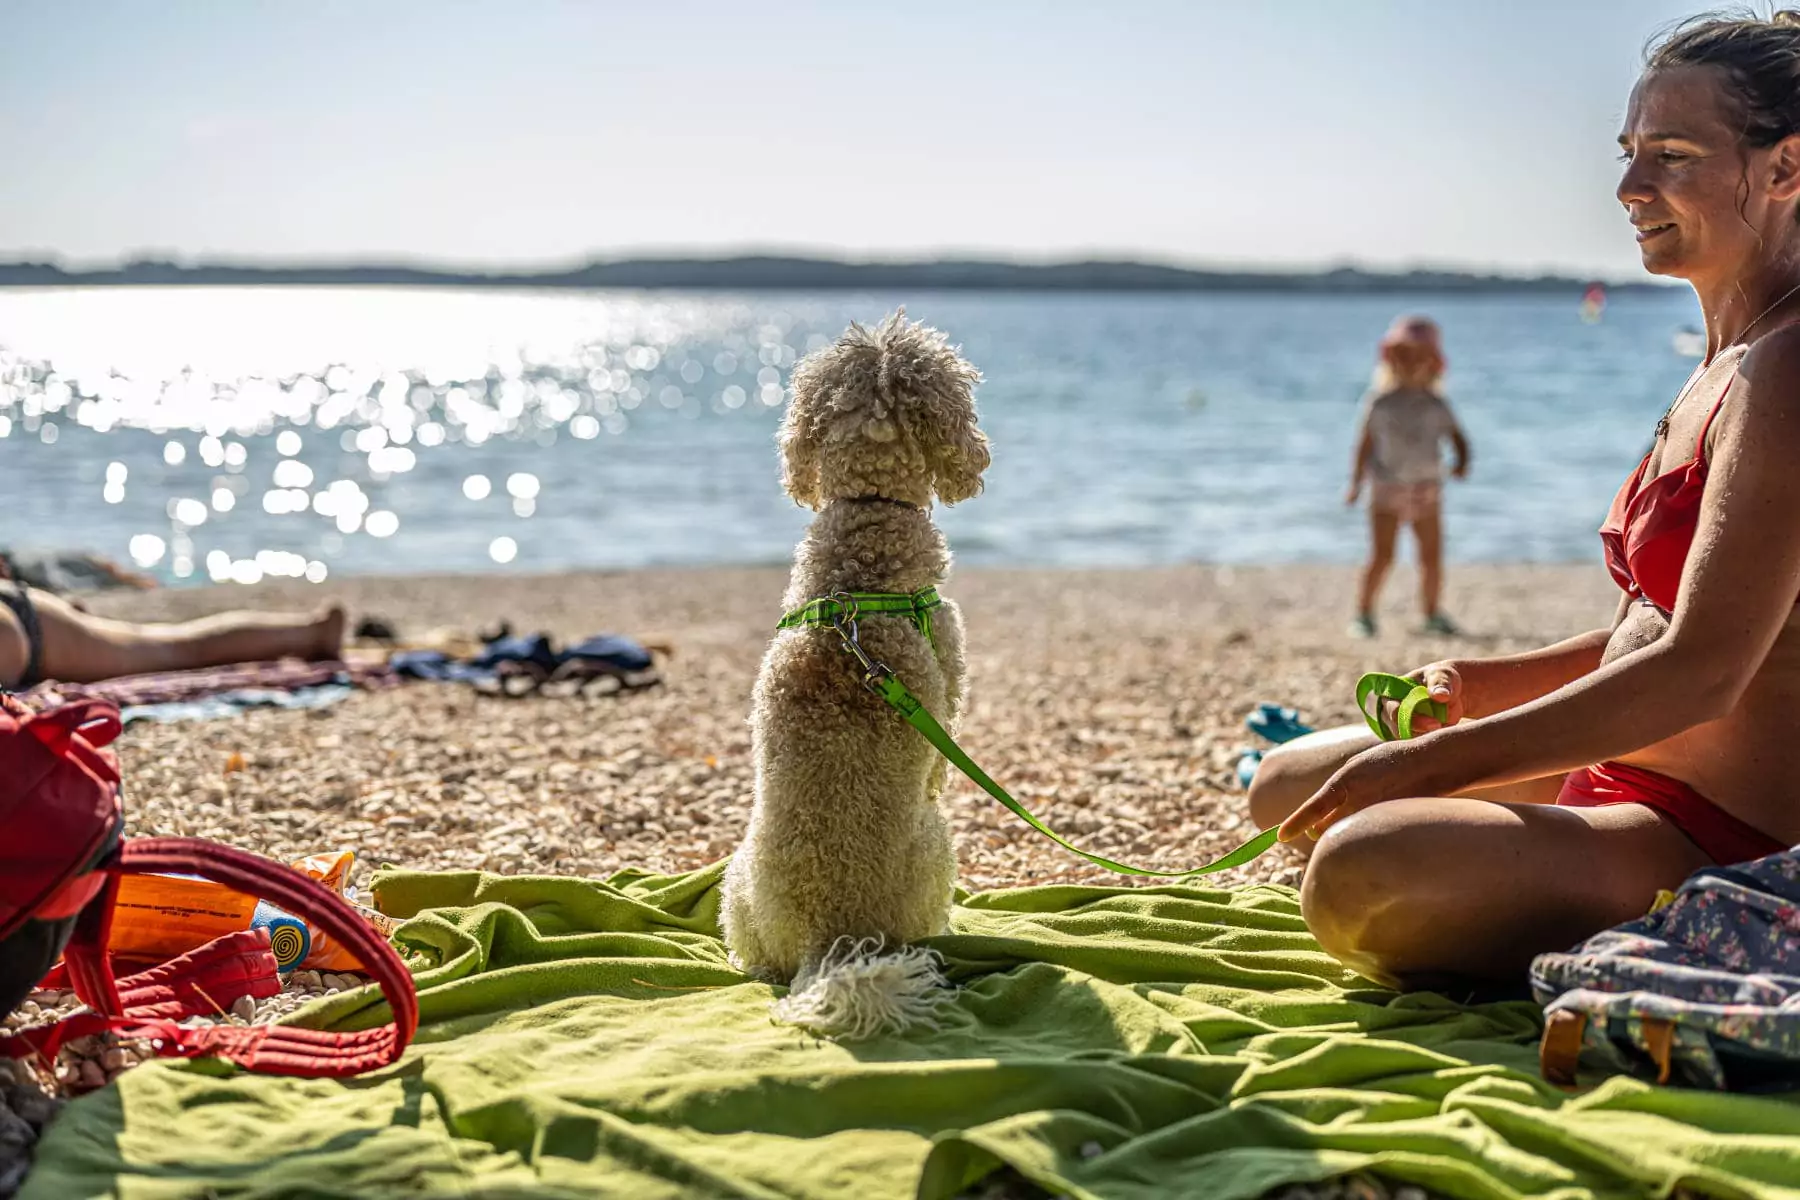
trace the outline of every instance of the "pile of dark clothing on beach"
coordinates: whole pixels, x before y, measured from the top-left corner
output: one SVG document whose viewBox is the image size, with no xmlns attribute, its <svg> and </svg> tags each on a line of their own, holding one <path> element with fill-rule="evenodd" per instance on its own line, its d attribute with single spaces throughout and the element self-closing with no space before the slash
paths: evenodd
<svg viewBox="0 0 1800 1200">
<path fill-rule="evenodd" d="M 398 650 L 388 658 L 388 668 L 402 678 L 468 683 L 480 690 L 515 696 L 533 692 L 549 695 L 581 693 L 586 695 L 644 687 L 661 681 L 652 652 L 629 638 L 608 634 L 596 635 L 559 650 L 547 634 L 515 635 L 505 626 L 483 639 L 483 650 L 475 656 L 459 659 L 439 650 Z"/>
<path fill-rule="evenodd" d="M 435 649 L 394 649 L 384 661 L 264 662 L 124 677 L 85 685 L 46 680 L 23 697 L 38 707 L 85 698 L 107 699 L 121 708 L 124 721 L 166 722 L 227 717 L 250 708 L 312 709 L 329 707 L 361 689 L 386 688 L 414 680 L 463 683 L 484 694 L 514 697 L 530 694 L 595 697 L 659 684 L 662 680 L 653 652 L 628 637 L 600 634 L 559 650 L 546 634 L 514 635 L 504 627 L 484 637 L 479 652 L 459 656 Z M 359 628 L 363 641 L 378 641 Z"/>
<path fill-rule="evenodd" d="M 0 579 L 10 579 L 29 587 L 56 594 L 83 591 L 119 589 L 147 589 L 157 586 L 153 579 L 129 570 L 99 556 L 82 552 L 62 551 L 40 551 L 0 548 Z"/>
</svg>

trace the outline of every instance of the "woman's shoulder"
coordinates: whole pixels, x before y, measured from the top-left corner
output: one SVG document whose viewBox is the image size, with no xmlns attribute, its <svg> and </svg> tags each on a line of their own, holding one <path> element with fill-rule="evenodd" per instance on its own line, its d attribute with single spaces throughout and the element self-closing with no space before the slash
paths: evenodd
<svg viewBox="0 0 1800 1200">
<path fill-rule="evenodd" d="M 1773 329 L 1755 340 L 1738 363 L 1735 374 L 1751 382 L 1790 383 L 1800 382 L 1800 320 Z"/>
<path fill-rule="evenodd" d="M 1724 407 L 1761 413 L 1793 413 L 1800 404 L 1800 322 L 1794 322 L 1771 331 L 1759 338 L 1746 350 L 1733 371 L 1730 392 L 1747 391 L 1748 395 L 1741 398 L 1733 394 Z"/>
<path fill-rule="evenodd" d="M 1763 446 L 1793 441 L 1800 444 L 1800 428 L 1792 418 L 1800 411 L 1800 322 L 1773 329 L 1753 342 L 1730 369 L 1729 380 L 1716 401 L 1706 437 L 1709 451 L 1718 441 L 1722 428 L 1735 428 L 1741 438 L 1747 430 Z"/>
</svg>

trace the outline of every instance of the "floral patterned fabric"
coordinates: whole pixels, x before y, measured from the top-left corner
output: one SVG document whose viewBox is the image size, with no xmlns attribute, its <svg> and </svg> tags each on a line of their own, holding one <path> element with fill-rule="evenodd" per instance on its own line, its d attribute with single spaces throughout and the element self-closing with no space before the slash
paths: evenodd
<svg viewBox="0 0 1800 1200">
<path fill-rule="evenodd" d="M 1799 847 L 1740 865 L 1703 869 L 1686 881 L 1670 902 L 1643 918 L 1595 935 L 1568 953 L 1540 955 L 1531 966 L 1532 986 L 1546 1013 L 1575 1012 L 1586 1016 L 1582 1045 L 1582 1066 L 1654 1077 L 1659 1073 L 1652 1041 L 1669 1033 L 1669 1083 L 1726 1090 L 1758 1091 L 1800 1089 L 1800 851 Z"/>
</svg>

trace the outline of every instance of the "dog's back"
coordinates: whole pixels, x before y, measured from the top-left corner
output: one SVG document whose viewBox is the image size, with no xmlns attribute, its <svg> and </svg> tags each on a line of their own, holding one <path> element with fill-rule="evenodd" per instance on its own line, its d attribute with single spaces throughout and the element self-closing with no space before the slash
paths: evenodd
<svg viewBox="0 0 1800 1200">
<path fill-rule="evenodd" d="M 752 720 L 758 796 L 728 919 L 730 940 L 746 963 L 787 979 L 818 960 L 840 937 L 879 938 L 895 945 L 942 931 L 954 878 L 954 857 L 936 800 L 944 777 L 938 752 L 863 684 L 861 670 L 833 629 L 803 628 L 778 633 L 765 656 L 755 689 Z M 930 584 L 944 562 L 943 541 L 924 514 L 912 509 L 845 515 L 828 510 L 807 534 L 789 590 L 790 609 L 835 591 L 909 593 Z M 904 616 L 864 616 L 857 624 L 858 641 L 872 658 L 886 665 L 940 720 L 953 721 L 961 699 L 961 619 L 952 602 L 933 610 L 931 640 Z M 839 570 L 813 571 L 815 563 L 855 563 L 858 541 L 880 541 L 897 570 L 849 581 Z"/>
</svg>

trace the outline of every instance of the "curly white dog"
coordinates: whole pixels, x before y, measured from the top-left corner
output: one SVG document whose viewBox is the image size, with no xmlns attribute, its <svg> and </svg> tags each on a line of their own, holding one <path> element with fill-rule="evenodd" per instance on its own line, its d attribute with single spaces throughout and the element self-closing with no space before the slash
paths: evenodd
<svg viewBox="0 0 1800 1200">
<path fill-rule="evenodd" d="M 831 624 L 798 624 L 777 633 L 761 664 L 751 716 L 757 767 L 755 804 L 748 829 L 724 876 L 723 924 L 726 942 L 745 970 L 793 985 L 775 1015 L 825 1035 L 857 1037 L 927 1021 L 944 992 L 934 956 L 908 943 L 946 930 L 957 867 L 948 828 L 937 806 L 948 766 L 931 745 L 864 685 L 862 671 Z M 952 731 L 964 699 L 963 625 L 958 609 L 934 594 L 950 566 L 950 551 L 927 511 L 934 498 L 950 505 L 978 494 L 991 455 L 977 424 L 973 390 L 980 377 L 938 331 L 895 314 L 872 330 L 854 324 L 837 342 L 800 362 L 780 437 L 786 491 L 818 514 L 798 547 L 784 605 L 790 614 L 837 594 L 880 595 L 856 619 L 858 641 Z"/>
</svg>

